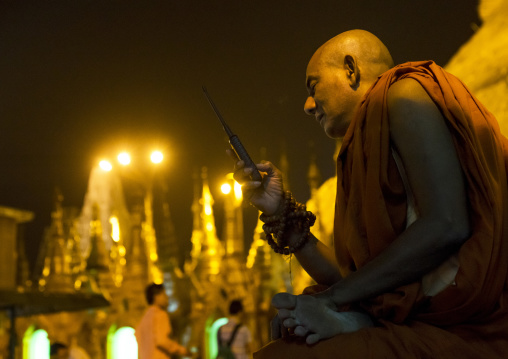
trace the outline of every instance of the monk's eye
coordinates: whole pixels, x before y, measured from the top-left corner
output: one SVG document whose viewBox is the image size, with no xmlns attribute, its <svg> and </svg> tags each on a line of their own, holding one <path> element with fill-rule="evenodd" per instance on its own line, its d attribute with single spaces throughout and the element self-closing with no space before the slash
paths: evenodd
<svg viewBox="0 0 508 359">
<path fill-rule="evenodd" d="M 316 88 L 317 83 L 313 83 L 312 85 L 311 83 L 311 87 L 310 89 L 311 95 L 314 95 L 315 91 L 315 86 Z"/>
</svg>

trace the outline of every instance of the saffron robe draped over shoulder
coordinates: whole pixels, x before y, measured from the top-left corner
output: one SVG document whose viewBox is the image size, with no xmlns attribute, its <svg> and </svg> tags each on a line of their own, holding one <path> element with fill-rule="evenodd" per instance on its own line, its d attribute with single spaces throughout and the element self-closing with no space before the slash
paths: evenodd
<svg viewBox="0 0 508 359">
<path fill-rule="evenodd" d="M 343 277 L 360 268 L 386 248 L 406 227 L 407 198 L 403 182 L 392 154 L 387 106 L 387 90 L 396 81 L 407 78 L 418 81 L 442 113 L 453 139 L 465 179 L 472 233 L 457 254 L 459 268 L 453 284 L 434 296 L 428 298 L 423 294 L 421 280 L 359 303 L 377 322 L 377 326 L 352 333 L 338 335 L 310 347 L 300 340 L 280 339 L 269 344 L 256 353 L 255 358 L 346 358 L 351 359 L 398 358 L 431 358 L 435 359 L 478 358 L 484 359 L 505 358 L 508 352 L 508 184 L 506 175 L 508 166 L 508 141 L 501 134 L 496 120 L 456 77 L 448 73 L 430 60 L 399 65 L 383 74 L 365 95 L 345 136 L 337 161 L 337 192 L 334 241 L 336 254 Z"/>
</svg>

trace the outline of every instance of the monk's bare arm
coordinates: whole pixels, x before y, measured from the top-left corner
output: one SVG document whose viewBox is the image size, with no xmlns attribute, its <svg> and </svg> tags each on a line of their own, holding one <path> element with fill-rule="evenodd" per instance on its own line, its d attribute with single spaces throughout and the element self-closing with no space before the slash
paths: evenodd
<svg viewBox="0 0 508 359">
<path fill-rule="evenodd" d="M 336 260 L 334 251 L 321 242 L 311 234 L 308 243 L 301 249 L 294 254 L 304 269 L 318 284 L 331 285 L 335 283 L 341 279 L 338 264 Z"/>
<path fill-rule="evenodd" d="M 388 104 L 390 119 L 390 137 L 403 162 L 419 213 L 418 219 L 406 230 L 381 254 L 356 272 L 335 284 L 323 295 L 339 306 L 389 291 L 397 287 L 417 280 L 443 262 L 452 254 L 457 251 L 468 237 L 470 231 L 463 175 L 450 133 L 440 112 L 422 87 L 414 80 L 406 79 L 398 82 L 389 89 Z"/>
</svg>

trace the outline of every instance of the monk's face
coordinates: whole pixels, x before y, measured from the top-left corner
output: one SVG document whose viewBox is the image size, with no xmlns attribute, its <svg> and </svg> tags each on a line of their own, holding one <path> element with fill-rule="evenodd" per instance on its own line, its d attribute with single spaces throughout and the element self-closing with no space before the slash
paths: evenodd
<svg viewBox="0 0 508 359">
<path fill-rule="evenodd" d="M 306 75 L 306 82 L 307 90 L 309 95 L 304 105 L 304 109 L 307 114 L 315 116 L 316 121 L 322 126 L 326 134 L 332 138 L 339 138 L 344 136 L 353 116 L 356 107 L 357 99 L 357 95 L 349 84 L 345 69 L 331 64 L 323 58 L 319 49 L 311 59 L 308 65 Z"/>
</svg>

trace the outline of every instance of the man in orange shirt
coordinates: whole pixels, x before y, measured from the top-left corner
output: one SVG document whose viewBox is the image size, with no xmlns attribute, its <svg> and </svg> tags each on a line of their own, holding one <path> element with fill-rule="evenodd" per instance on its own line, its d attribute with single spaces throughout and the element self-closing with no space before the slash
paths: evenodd
<svg viewBox="0 0 508 359">
<path fill-rule="evenodd" d="M 162 284 L 150 284 L 145 291 L 146 299 L 149 306 L 135 330 L 135 334 L 138 345 L 138 353 L 140 359 L 167 359 L 174 355 L 188 355 L 187 349 L 170 338 L 172 330 L 169 316 L 167 310 L 169 303 L 169 299 Z"/>
</svg>

